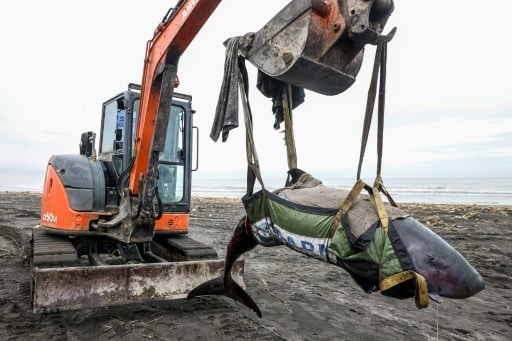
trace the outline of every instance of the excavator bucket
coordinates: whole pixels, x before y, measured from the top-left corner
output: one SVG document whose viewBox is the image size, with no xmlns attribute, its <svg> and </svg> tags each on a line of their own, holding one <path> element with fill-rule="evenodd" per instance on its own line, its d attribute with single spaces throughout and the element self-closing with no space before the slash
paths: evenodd
<svg viewBox="0 0 512 341">
<path fill-rule="evenodd" d="M 202 259 L 206 256 L 210 258 L 217 255 L 214 250 L 187 237 L 177 238 L 165 238 L 153 243 L 140 258 L 137 250 L 124 249 L 125 257 L 131 260 L 118 263 L 118 257 L 111 256 L 118 251 L 107 245 L 88 243 L 86 249 L 95 249 L 95 252 L 81 257 L 83 247 L 72 244 L 67 236 L 50 235 L 39 229 L 33 229 L 32 250 L 33 254 L 31 267 L 32 279 L 32 305 L 35 313 L 43 313 L 104 307 L 134 303 L 138 304 L 153 301 L 179 299 L 185 298 L 192 289 L 208 280 L 221 276 L 224 268 L 224 261 L 217 259 Z M 244 277 L 244 260 L 239 260 L 233 266 L 232 275 L 241 287 L 245 288 Z M 179 256 L 183 259 L 165 259 L 169 253 L 170 243 L 177 247 L 172 252 L 178 251 L 189 256 Z M 136 258 L 145 260 L 137 262 Z M 101 249 L 105 249 L 102 256 Z M 137 256 L 133 256 L 134 250 Z"/>
<path fill-rule="evenodd" d="M 273 18 L 258 32 L 245 35 L 240 48 L 240 53 L 262 72 L 281 81 L 305 88 L 324 95 L 336 95 L 348 89 L 354 82 L 362 63 L 365 43 L 376 44 L 384 26 L 393 9 L 393 0 L 293 0 Z"/>
</svg>

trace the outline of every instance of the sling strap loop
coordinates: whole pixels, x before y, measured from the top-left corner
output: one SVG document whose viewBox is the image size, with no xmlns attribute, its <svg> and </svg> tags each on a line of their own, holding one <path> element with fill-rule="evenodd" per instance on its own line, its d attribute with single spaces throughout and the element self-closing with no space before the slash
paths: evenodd
<svg viewBox="0 0 512 341">
<path fill-rule="evenodd" d="M 377 46 L 374 63 L 370 85 L 368 92 L 367 102 L 364 121 L 361 141 L 361 145 L 357 176 L 358 181 L 361 176 L 362 165 L 365 151 L 370 130 L 374 107 L 375 102 L 377 85 L 378 75 L 382 51 L 382 43 L 380 42 Z"/>
<path fill-rule="evenodd" d="M 393 37 L 397 28 L 393 28 L 387 36 L 382 36 L 377 46 L 370 85 L 368 92 L 368 96 L 362 135 L 360 155 L 357 174 L 357 180 L 360 181 L 363 160 L 371 124 L 372 117 L 375 103 L 377 88 L 377 80 L 379 80 L 378 111 L 377 146 L 377 173 L 373 187 L 368 191 L 370 195 L 370 199 L 378 215 L 385 232 L 387 233 L 389 224 L 389 218 L 380 194 L 383 193 L 388 199 L 391 205 L 397 206 L 385 187 L 381 175 L 381 171 L 383 147 L 384 123 L 385 101 L 386 74 L 387 52 L 387 44 Z"/>
<path fill-rule="evenodd" d="M 378 216 L 385 233 L 387 234 L 388 232 L 389 223 L 389 219 L 386 208 L 385 208 L 384 204 L 380 195 L 380 192 L 377 186 L 378 185 L 374 185 L 371 190 L 369 194 L 370 194 L 370 200 Z"/>
<path fill-rule="evenodd" d="M 383 292 L 399 284 L 412 279 L 416 279 L 415 288 L 416 286 L 415 297 L 415 302 L 417 307 L 421 309 L 428 307 L 429 301 L 428 290 L 428 286 L 426 281 L 424 277 L 420 274 L 416 272 L 411 270 L 407 270 L 388 277 L 381 281 L 379 285 L 380 292 Z"/>
<path fill-rule="evenodd" d="M 377 141 L 377 176 L 380 176 L 381 172 L 383 145 L 384 122 L 385 102 L 386 74 L 387 48 L 387 42 L 382 43 L 382 48 L 380 56 L 380 70 L 378 104 L 378 118 Z"/>
</svg>

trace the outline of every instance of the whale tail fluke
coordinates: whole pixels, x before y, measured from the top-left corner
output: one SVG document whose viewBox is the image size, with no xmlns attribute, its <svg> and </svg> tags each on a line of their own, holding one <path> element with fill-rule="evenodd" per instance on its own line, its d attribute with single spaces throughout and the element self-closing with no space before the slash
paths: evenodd
<svg viewBox="0 0 512 341">
<path fill-rule="evenodd" d="M 249 295 L 232 277 L 231 272 L 233 265 L 239 256 L 255 247 L 257 243 L 253 237 L 246 217 L 243 217 L 235 228 L 227 250 L 224 272 L 223 276 L 206 281 L 195 288 L 187 294 L 188 299 L 199 296 L 212 295 L 220 295 L 229 297 L 241 303 L 250 308 L 261 318 L 262 316 L 260 309 Z"/>
<path fill-rule="evenodd" d="M 261 318 L 262 315 L 260 310 L 254 301 L 244 289 L 229 276 L 225 277 L 221 277 L 215 278 L 199 285 L 190 292 L 187 297 L 188 299 L 199 296 L 212 295 L 221 295 L 226 296 L 239 302 L 250 308 Z"/>
</svg>

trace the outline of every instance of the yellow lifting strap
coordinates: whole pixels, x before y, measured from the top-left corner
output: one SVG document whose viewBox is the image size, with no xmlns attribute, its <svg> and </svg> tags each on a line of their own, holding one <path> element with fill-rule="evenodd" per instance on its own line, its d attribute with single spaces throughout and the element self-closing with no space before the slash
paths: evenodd
<svg viewBox="0 0 512 341">
<path fill-rule="evenodd" d="M 386 235 L 388 232 L 389 222 L 389 218 L 385 207 L 379 192 L 378 188 L 374 185 L 370 194 L 370 202 L 371 200 L 373 206 L 377 213 L 385 233 Z"/>
<path fill-rule="evenodd" d="M 382 226 L 387 235 L 389 224 L 389 218 L 380 194 L 382 191 L 389 199 L 391 204 L 396 207 L 396 204 L 384 187 L 381 177 L 378 175 L 373 187 L 371 187 L 362 180 L 358 179 L 353 187 L 342 203 L 336 214 L 331 226 L 329 234 L 329 238 L 332 238 L 343 216 L 346 214 L 361 192 L 363 188 L 368 191 L 370 200 L 377 213 Z"/>
<path fill-rule="evenodd" d="M 378 175 L 373 185 L 372 190 L 370 194 L 370 199 L 374 208 L 378 215 L 383 228 L 385 233 L 388 234 L 389 220 L 388 213 L 380 195 L 381 189 L 383 188 L 384 184 L 380 175 Z"/>
<path fill-rule="evenodd" d="M 374 207 L 386 234 L 387 234 L 389 223 L 389 218 L 380 194 L 382 191 L 387 197 L 391 205 L 397 206 L 385 188 L 381 175 L 381 168 L 383 137 L 383 131 L 385 92 L 387 43 L 394 36 L 395 30 L 394 28 L 387 36 L 383 37 L 377 46 L 368 96 L 362 135 L 360 155 L 357 174 L 357 181 L 340 207 L 332 223 L 329 236 L 332 238 L 344 214 L 346 214 L 364 187 L 369 194 L 370 199 Z M 361 180 L 361 172 L 363 160 L 371 124 L 377 89 L 377 83 L 380 70 L 380 79 L 378 111 L 378 138 L 377 149 L 378 153 L 377 174 L 373 187 L 371 187 Z"/>
<path fill-rule="evenodd" d="M 412 279 L 415 279 L 416 281 L 415 301 L 417 308 L 425 308 L 429 306 L 428 286 L 426 281 L 424 277 L 420 274 L 411 270 L 407 270 L 409 271 L 404 271 L 391 276 L 381 281 L 379 287 L 380 291 L 383 292 L 399 284 Z"/>
<path fill-rule="evenodd" d="M 346 214 L 361 192 L 363 188 L 367 186 L 365 182 L 360 179 L 358 179 L 356 183 L 353 187 L 349 193 L 345 198 L 337 212 L 331 225 L 328 238 L 332 239 L 338 227 L 343 216 Z"/>
</svg>

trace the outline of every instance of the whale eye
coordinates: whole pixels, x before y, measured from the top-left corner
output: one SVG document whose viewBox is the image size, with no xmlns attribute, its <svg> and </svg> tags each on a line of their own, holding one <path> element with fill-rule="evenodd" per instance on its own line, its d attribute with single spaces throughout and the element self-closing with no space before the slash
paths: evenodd
<svg viewBox="0 0 512 341">
<path fill-rule="evenodd" d="M 435 257 L 430 255 L 426 255 L 426 260 L 429 264 L 434 265 L 436 264 L 436 259 Z"/>
</svg>

